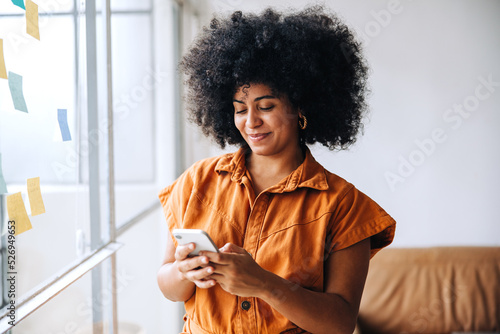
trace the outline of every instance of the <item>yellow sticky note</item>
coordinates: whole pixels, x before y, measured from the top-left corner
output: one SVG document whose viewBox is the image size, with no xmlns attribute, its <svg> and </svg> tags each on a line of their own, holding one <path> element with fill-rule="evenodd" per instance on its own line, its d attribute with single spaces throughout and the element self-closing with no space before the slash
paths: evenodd
<svg viewBox="0 0 500 334">
<path fill-rule="evenodd" d="M 0 39 L 0 78 L 8 79 L 5 63 L 4 57 L 3 46 L 3 39 Z"/>
<path fill-rule="evenodd" d="M 30 203 L 31 211 L 31 215 L 34 216 L 45 213 L 45 208 L 42 197 L 40 187 L 40 180 L 39 176 L 34 178 L 27 179 L 27 187 L 28 195 Z"/>
<path fill-rule="evenodd" d="M 38 5 L 34 3 L 34 2 L 30 0 L 26 0 L 25 4 L 26 10 L 26 25 L 27 33 L 37 39 L 40 40 L 39 28 L 38 19 Z"/>
<path fill-rule="evenodd" d="M 7 208 L 9 220 L 14 221 L 15 231 L 15 235 L 18 235 L 26 231 L 31 230 L 32 226 L 26 211 L 22 197 L 21 193 L 20 192 L 7 196 Z"/>
</svg>

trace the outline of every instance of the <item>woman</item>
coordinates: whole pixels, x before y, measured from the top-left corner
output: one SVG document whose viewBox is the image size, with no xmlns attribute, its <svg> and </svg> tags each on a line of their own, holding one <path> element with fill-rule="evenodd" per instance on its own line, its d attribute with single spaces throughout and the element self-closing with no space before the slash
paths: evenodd
<svg viewBox="0 0 500 334">
<path fill-rule="evenodd" d="M 184 333 L 353 333 L 370 257 L 393 240 L 395 221 L 372 200 L 343 179 L 325 170 L 312 156 L 306 144 L 320 143 L 332 149 L 344 149 L 355 141 L 366 106 L 364 99 L 367 68 L 350 31 L 334 15 L 328 14 L 318 6 L 301 12 L 284 15 L 268 9 L 261 15 L 244 15 L 237 11 L 229 18 L 213 20 L 184 57 L 181 66 L 186 74 L 193 120 L 222 147 L 231 143 L 241 147 L 237 152 L 197 162 L 160 194 L 170 232 L 175 228 L 194 228 L 206 230 L 220 249 L 221 253 L 205 252 L 195 257 L 187 257 L 194 245 L 179 246 L 169 235 L 164 263 L 158 273 L 158 284 L 165 297 L 174 301 L 184 301 L 186 309 Z"/>
</svg>

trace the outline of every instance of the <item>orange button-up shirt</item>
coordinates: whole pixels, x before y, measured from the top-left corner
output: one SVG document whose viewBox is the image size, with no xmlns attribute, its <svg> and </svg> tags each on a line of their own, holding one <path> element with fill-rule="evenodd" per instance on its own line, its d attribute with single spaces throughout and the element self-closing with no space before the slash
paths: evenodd
<svg viewBox="0 0 500 334">
<path fill-rule="evenodd" d="M 164 209 L 169 229 L 180 228 L 193 228 L 205 230 L 211 237 L 219 248 L 229 242 L 244 248 L 261 267 L 305 288 L 316 291 L 324 291 L 324 265 L 329 254 L 350 246 L 366 238 L 371 237 L 372 256 L 392 241 L 395 230 L 395 221 L 371 199 L 343 179 L 325 170 L 307 150 L 304 162 L 286 178 L 256 196 L 245 165 L 245 150 L 241 149 L 235 153 L 199 161 L 181 175 L 174 183 L 160 192 L 159 197 Z M 184 332 L 197 334 L 214 333 L 220 334 L 235 333 L 306 333 L 259 298 L 243 298 L 229 294 L 218 285 L 208 289 L 196 289 L 192 297 L 185 302 L 186 314 Z"/>
</svg>

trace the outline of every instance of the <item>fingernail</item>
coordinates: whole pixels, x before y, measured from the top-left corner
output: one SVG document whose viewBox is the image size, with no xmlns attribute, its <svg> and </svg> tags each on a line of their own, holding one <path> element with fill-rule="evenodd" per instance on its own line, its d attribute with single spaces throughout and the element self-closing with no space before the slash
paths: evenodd
<svg viewBox="0 0 500 334">
<path fill-rule="evenodd" d="M 208 273 L 212 273 L 213 271 L 213 270 L 210 266 L 207 270 Z"/>
<path fill-rule="evenodd" d="M 210 262 L 208 260 L 208 258 L 204 257 L 203 259 L 202 257 L 202 262 L 206 264 L 206 263 Z"/>
</svg>

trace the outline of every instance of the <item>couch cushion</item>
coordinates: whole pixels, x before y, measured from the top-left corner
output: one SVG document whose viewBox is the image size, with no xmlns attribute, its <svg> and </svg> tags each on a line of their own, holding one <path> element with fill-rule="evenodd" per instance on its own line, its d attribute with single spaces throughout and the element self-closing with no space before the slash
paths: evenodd
<svg viewBox="0 0 500 334">
<path fill-rule="evenodd" d="M 437 247 L 416 249 L 390 248 L 383 250 L 371 260 L 370 267 L 360 308 L 359 321 L 359 329 L 364 333 L 435 333 L 500 331 L 500 247 Z"/>
</svg>

